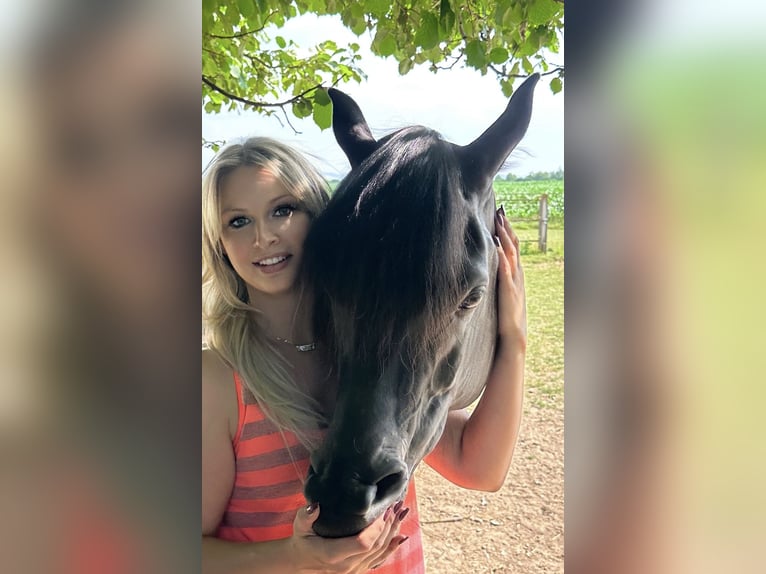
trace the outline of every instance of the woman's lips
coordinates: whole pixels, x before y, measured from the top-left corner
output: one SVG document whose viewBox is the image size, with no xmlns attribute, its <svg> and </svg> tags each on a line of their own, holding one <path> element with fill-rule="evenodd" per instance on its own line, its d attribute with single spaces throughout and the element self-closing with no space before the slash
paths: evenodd
<svg viewBox="0 0 766 574">
<path fill-rule="evenodd" d="M 265 258 L 253 264 L 253 265 L 265 274 L 270 274 L 278 272 L 287 267 L 292 256 L 288 254 Z"/>
</svg>

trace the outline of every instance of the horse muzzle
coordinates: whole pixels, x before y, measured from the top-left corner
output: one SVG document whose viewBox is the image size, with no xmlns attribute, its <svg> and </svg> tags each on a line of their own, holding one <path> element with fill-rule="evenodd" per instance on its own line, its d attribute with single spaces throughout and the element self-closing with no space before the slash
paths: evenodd
<svg viewBox="0 0 766 574">
<path fill-rule="evenodd" d="M 348 465 L 332 465 L 322 472 L 310 467 L 305 487 L 306 500 L 319 504 L 320 513 L 312 528 L 320 536 L 334 538 L 350 536 L 359 533 L 385 511 L 387 507 L 402 499 L 406 493 L 409 478 L 406 466 L 398 461 L 390 461 L 385 465 L 380 467 L 377 473 L 360 473 L 355 471 Z M 374 477 L 366 481 L 361 476 Z"/>
</svg>

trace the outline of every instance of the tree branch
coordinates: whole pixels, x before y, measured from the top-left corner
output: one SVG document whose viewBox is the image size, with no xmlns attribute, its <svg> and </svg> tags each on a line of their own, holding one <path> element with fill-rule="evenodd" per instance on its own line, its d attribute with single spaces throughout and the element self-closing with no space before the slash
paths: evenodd
<svg viewBox="0 0 766 574">
<path fill-rule="evenodd" d="M 284 107 L 281 108 L 281 109 L 287 123 L 293 131 L 295 135 L 301 134 L 303 132 L 298 131 L 293 125 L 290 121 L 288 114 L 286 112 Z"/>
<path fill-rule="evenodd" d="M 264 18 L 263 22 L 263 26 L 257 29 L 241 32 L 231 35 L 222 35 L 208 34 L 207 36 L 212 38 L 221 39 L 234 39 L 242 37 L 260 32 L 266 28 L 268 24 L 268 20 L 278 12 L 272 11 Z"/>
<path fill-rule="evenodd" d="M 442 66 L 434 65 L 434 67 L 438 69 L 449 70 L 451 69 L 463 58 L 464 54 L 462 51 L 459 56 L 455 58 L 454 59 L 452 63 L 448 66 Z"/>
<path fill-rule="evenodd" d="M 510 78 L 527 78 L 531 74 L 510 74 L 506 73 L 501 70 L 497 69 L 494 65 L 488 63 L 488 67 L 499 76 Z M 541 77 L 564 71 L 566 69 L 562 66 L 560 66 L 546 72 L 540 74 Z"/>
<path fill-rule="evenodd" d="M 211 79 L 202 74 L 202 81 L 211 89 L 220 93 L 230 99 L 236 101 L 256 107 L 260 108 L 269 107 L 280 107 L 282 108 L 302 98 L 309 93 L 323 87 L 323 84 L 318 84 L 302 92 L 291 98 L 281 102 L 260 102 L 248 99 L 229 92 L 215 84 Z"/>
</svg>

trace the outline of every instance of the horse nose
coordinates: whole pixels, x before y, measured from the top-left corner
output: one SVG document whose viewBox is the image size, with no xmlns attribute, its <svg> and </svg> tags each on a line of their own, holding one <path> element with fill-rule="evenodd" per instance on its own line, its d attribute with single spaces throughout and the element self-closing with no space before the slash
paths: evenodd
<svg viewBox="0 0 766 574">
<path fill-rule="evenodd" d="M 385 502 L 392 502 L 400 497 L 406 488 L 407 476 L 406 465 L 397 461 L 386 461 L 375 469 L 369 468 L 365 471 L 346 464 L 331 464 L 324 468 L 318 465 L 319 471 L 312 466 L 309 471 L 306 493 L 312 500 L 333 508 L 336 512 L 345 513 L 364 514 L 372 507 Z"/>
<path fill-rule="evenodd" d="M 404 468 L 399 468 L 390 472 L 375 482 L 375 501 L 380 502 L 398 497 L 404 489 L 407 479 L 406 472 Z"/>
</svg>

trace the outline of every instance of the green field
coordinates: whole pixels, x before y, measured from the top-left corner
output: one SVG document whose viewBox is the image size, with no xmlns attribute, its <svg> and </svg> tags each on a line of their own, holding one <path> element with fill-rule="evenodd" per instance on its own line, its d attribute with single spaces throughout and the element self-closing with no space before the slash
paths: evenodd
<svg viewBox="0 0 766 574">
<path fill-rule="evenodd" d="M 563 180 L 525 181 L 509 181 L 495 180 L 494 185 L 497 205 L 503 205 L 508 217 L 521 242 L 520 249 L 522 256 L 536 260 L 553 260 L 563 258 L 564 252 L 564 184 Z M 549 216 L 547 242 L 548 253 L 543 254 L 538 251 L 538 222 L 529 220 L 537 219 L 539 211 L 539 197 L 544 194 L 548 194 Z"/>
<path fill-rule="evenodd" d="M 520 218 L 532 218 L 537 217 L 539 206 L 539 198 L 544 194 L 548 194 L 549 216 L 549 221 L 563 221 L 564 211 L 564 180 L 526 181 L 510 181 L 495 180 L 494 185 L 497 203 L 504 205 L 506 213 L 509 217 Z"/>
</svg>

